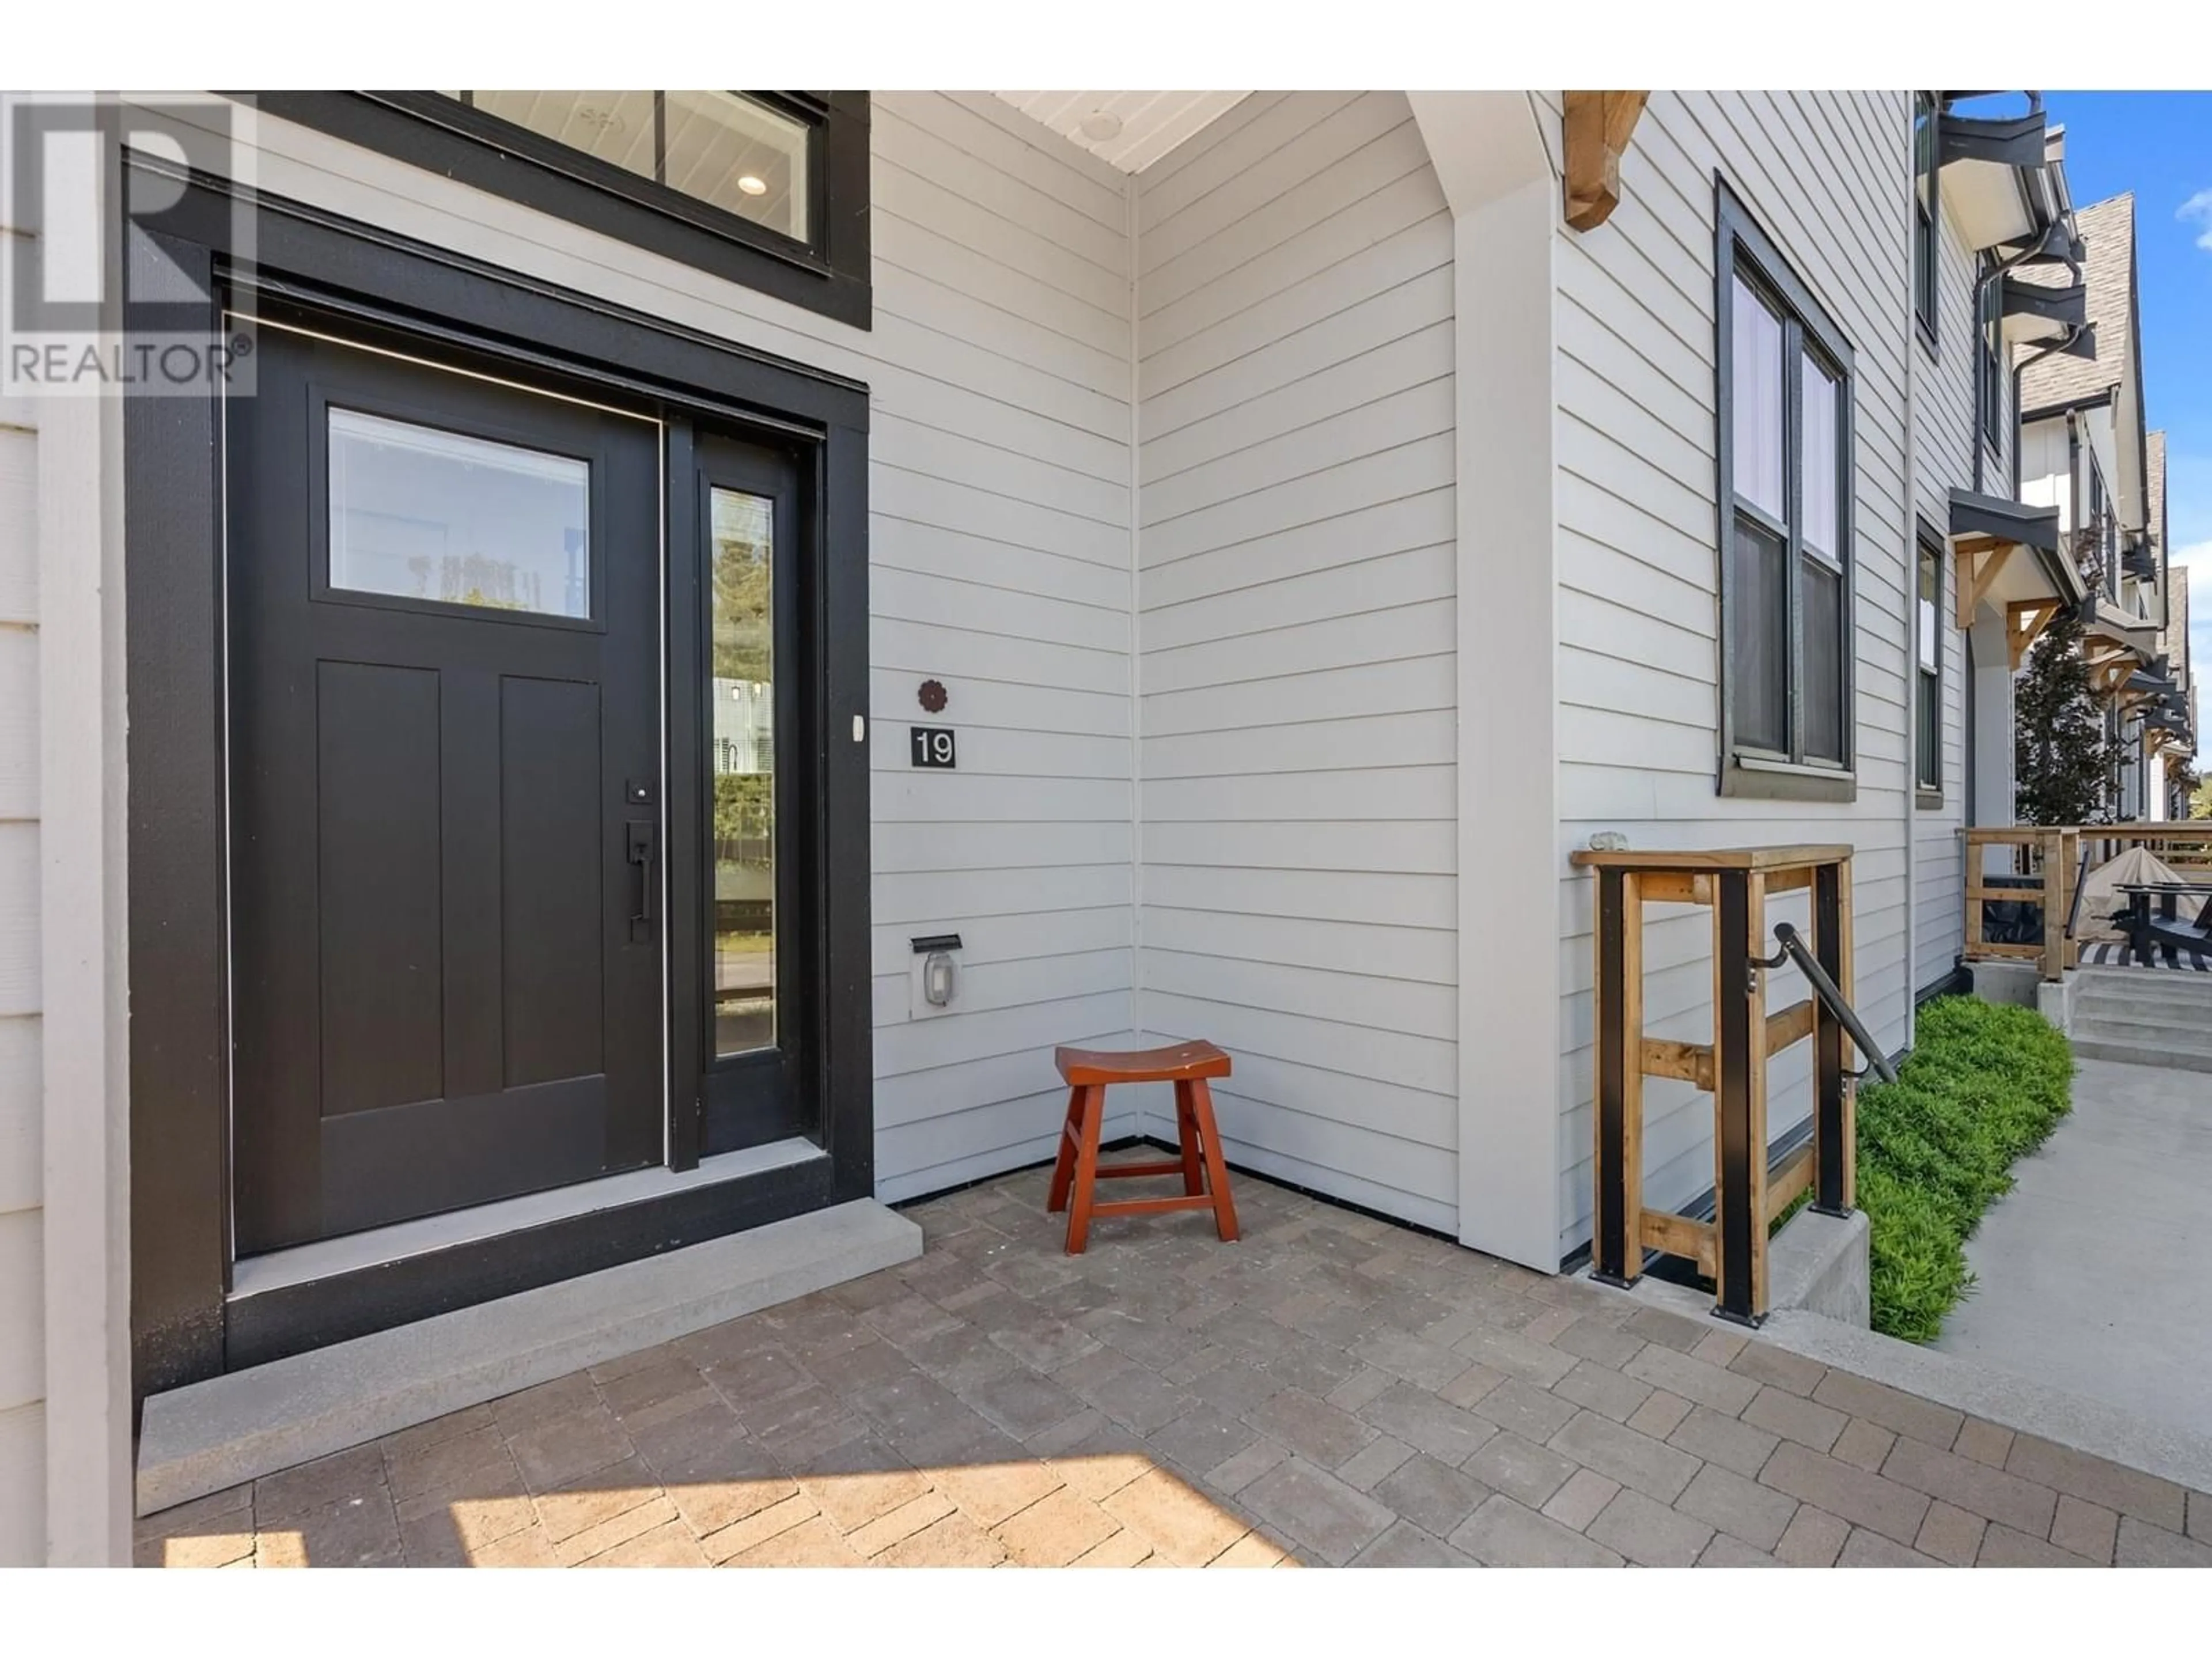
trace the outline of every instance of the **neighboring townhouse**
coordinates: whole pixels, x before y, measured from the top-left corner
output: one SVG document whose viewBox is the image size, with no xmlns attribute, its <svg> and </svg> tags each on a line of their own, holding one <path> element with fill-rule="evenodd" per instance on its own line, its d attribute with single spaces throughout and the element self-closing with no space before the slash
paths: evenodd
<svg viewBox="0 0 2212 1659">
<path fill-rule="evenodd" d="M 1941 93 L 1915 94 L 1915 510 L 1914 754 L 1916 919 L 1912 987 L 1923 995 L 1946 984 L 1957 969 L 1963 938 L 1964 827 L 2014 823 L 2013 679 L 2027 646 L 2058 605 L 2077 603 L 2085 590 L 2051 514 L 2030 507 L 2016 486 L 2018 389 L 2007 368 L 2014 352 L 2062 349 L 2084 319 L 2063 156 L 2063 131 L 2046 129 L 2033 99 L 2016 93 L 1956 101 Z"/>
<path fill-rule="evenodd" d="M 2152 446 L 2145 424 L 2132 193 L 2124 193 L 2078 210 L 2088 326 L 2075 349 L 2025 354 L 2017 366 L 2021 430 L 2021 499 L 2057 509 L 2061 532 L 2081 566 L 2090 592 L 2083 602 L 2084 645 L 2101 701 L 2112 763 L 2106 815 L 2116 823 L 2166 817 L 2162 761 L 2148 715 L 2172 689 L 2160 656 L 2166 616 L 2165 541 L 2153 507 Z"/>
<path fill-rule="evenodd" d="M 2190 646 L 2189 569 L 2171 562 L 2166 498 L 2166 435 L 2163 431 L 2147 435 L 2149 535 L 2162 574 L 2166 622 L 2157 648 L 2168 686 L 2144 703 L 2142 716 L 2155 765 L 2150 818 L 2185 820 L 2191 812 L 2184 774 L 2193 773 L 2197 749 L 2196 690 Z"/>
<path fill-rule="evenodd" d="M 0 1556 L 93 1561 L 126 1554 L 135 1426 L 289 1357 L 535 1289 L 592 1296 L 601 1273 L 779 1222 L 780 1283 L 817 1286 L 920 1249 L 887 1206 L 1050 1157 L 1064 1111 L 1053 1045 L 1206 1036 L 1236 1056 L 1216 1099 L 1232 1163 L 1551 1272 L 1591 1237 L 1592 881 L 1568 857 L 1601 835 L 1645 849 L 1839 842 L 1854 849 L 1855 1006 L 1888 1052 L 1960 953 L 1962 824 L 2010 822 L 2009 681 L 2037 618 L 2083 594 L 2058 536 L 2094 475 L 2140 531 L 2144 480 L 2118 452 L 2139 368 L 2092 398 L 2009 386 L 2008 351 L 2078 338 L 2069 261 L 2079 258 L 2057 142 L 2026 95 L 1367 93 L 267 94 L 258 107 L 132 106 L 105 201 L 140 185 L 172 204 L 139 240 L 123 324 L 252 338 L 252 391 L 0 406 L 0 635 L 39 718 L 1 722 Z M 1648 930 L 1645 1002 L 1653 1036 L 1699 1041 L 1714 1024 L 1709 927 L 1686 911 Z M 1711 1111 L 1686 1082 L 1648 1090 L 1644 1183 L 1654 1205 L 1692 1206 L 1714 1178 Z M 2104 457 L 2033 494 L 2013 488 L 2017 407 Z M 1811 1110 L 1804 1046 L 1774 1065 L 1769 1126 L 1791 1145 Z M 1116 1090 L 1108 1134 L 1173 1135 L 1166 1100 Z"/>
</svg>

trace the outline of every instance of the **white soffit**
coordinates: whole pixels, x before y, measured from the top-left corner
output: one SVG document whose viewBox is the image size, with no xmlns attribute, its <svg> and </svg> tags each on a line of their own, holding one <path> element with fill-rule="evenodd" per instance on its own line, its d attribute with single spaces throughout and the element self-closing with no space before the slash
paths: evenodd
<svg viewBox="0 0 2212 1659">
<path fill-rule="evenodd" d="M 1125 173 L 1137 173 L 1219 117 L 1249 94 L 1239 91 L 1001 91 L 996 94 L 1041 123 Z"/>
</svg>

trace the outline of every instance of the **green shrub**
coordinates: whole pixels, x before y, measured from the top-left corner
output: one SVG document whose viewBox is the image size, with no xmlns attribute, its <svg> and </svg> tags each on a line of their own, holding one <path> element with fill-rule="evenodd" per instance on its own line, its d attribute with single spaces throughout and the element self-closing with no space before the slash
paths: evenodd
<svg viewBox="0 0 2212 1659">
<path fill-rule="evenodd" d="M 1963 1247 L 1987 1207 L 2011 1188 L 2010 1165 L 2044 1140 L 2069 1109 L 2073 1061 L 2066 1038 L 2033 1010 L 1960 997 L 1933 1000 L 1919 1012 L 1916 1044 L 1893 1085 L 1869 1084 L 1859 1094 L 1857 1109 L 1857 1203 L 1869 1217 L 1872 1321 L 1875 1330 L 1918 1343 L 1934 1339 L 1946 1314 L 1972 1288 Z"/>
</svg>

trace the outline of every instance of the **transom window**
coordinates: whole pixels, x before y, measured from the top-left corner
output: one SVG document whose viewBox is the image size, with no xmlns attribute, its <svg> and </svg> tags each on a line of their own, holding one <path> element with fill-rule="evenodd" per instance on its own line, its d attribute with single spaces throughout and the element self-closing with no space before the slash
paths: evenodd
<svg viewBox="0 0 2212 1659">
<path fill-rule="evenodd" d="M 721 91 L 456 91 L 441 95 L 726 212 L 743 217 L 802 244 L 809 240 L 811 128 L 808 123 L 749 94 Z"/>
<path fill-rule="evenodd" d="M 1851 355 L 1841 335 L 1724 184 L 1717 187 L 1723 653 L 1721 788 L 1723 793 L 1847 797 L 1852 762 L 1850 502 Z"/>
<path fill-rule="evenodd" d="M 869 95 L 866 94 L 706 90 L 548 90 L 258 93 L 260 108 L 849 324 L 871 325 Z"/>
</svg>

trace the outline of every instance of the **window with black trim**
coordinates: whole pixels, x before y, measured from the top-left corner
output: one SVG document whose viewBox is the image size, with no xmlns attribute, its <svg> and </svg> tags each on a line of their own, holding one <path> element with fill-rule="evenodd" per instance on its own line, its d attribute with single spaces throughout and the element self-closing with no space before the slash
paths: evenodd
<svg viewBox="0 0 2212 1659">
<path fill-rule="evenodd" d="M 1942 604 L 1943 585 L 1942 544 L 1923 523 L 1920 527 L 1917 548 L 1917 592 L 1916 611 L 1918 660 L 1916 691 L 1916 782 L 1921 796 L 1940 798 L 1943 782 L 1941 747 L 1942 641 Z"/>
<path fill-rule="evenodd" d="M 1852 355 L 1841 333 L 1728 187 L 1717 180 L 1717 233 L 1723 793 L 1848 799 L 1853 760 L 1851 501 Z"/>
<path fill-rule="evenodd" d="M 647 90 L 260 93 L 263 108 L 860 327 L 870 325 L 868 94 Z"/>
<path fill-rule="evenodd" d="M 2001 459 L 2004 453 L 2004 418 L 2007 377 L 2002 337 L 2002 301 L 2004 279 L 1984 255 L 1980 279 L 1978 283 L 1977 349 L 1979 354 L 1978 434 L 1992 456 Z"/>
<path fill-rule="evenodd" d="M 1940 204 L 1936 153 L 1940 106 L 1933 92 L 1915 92 L 1913 136 L 1916 196 L 1912 273 L 1917 319 L 1926 345 L 1933 351 L 1937 342 Z"/>
</svg>

